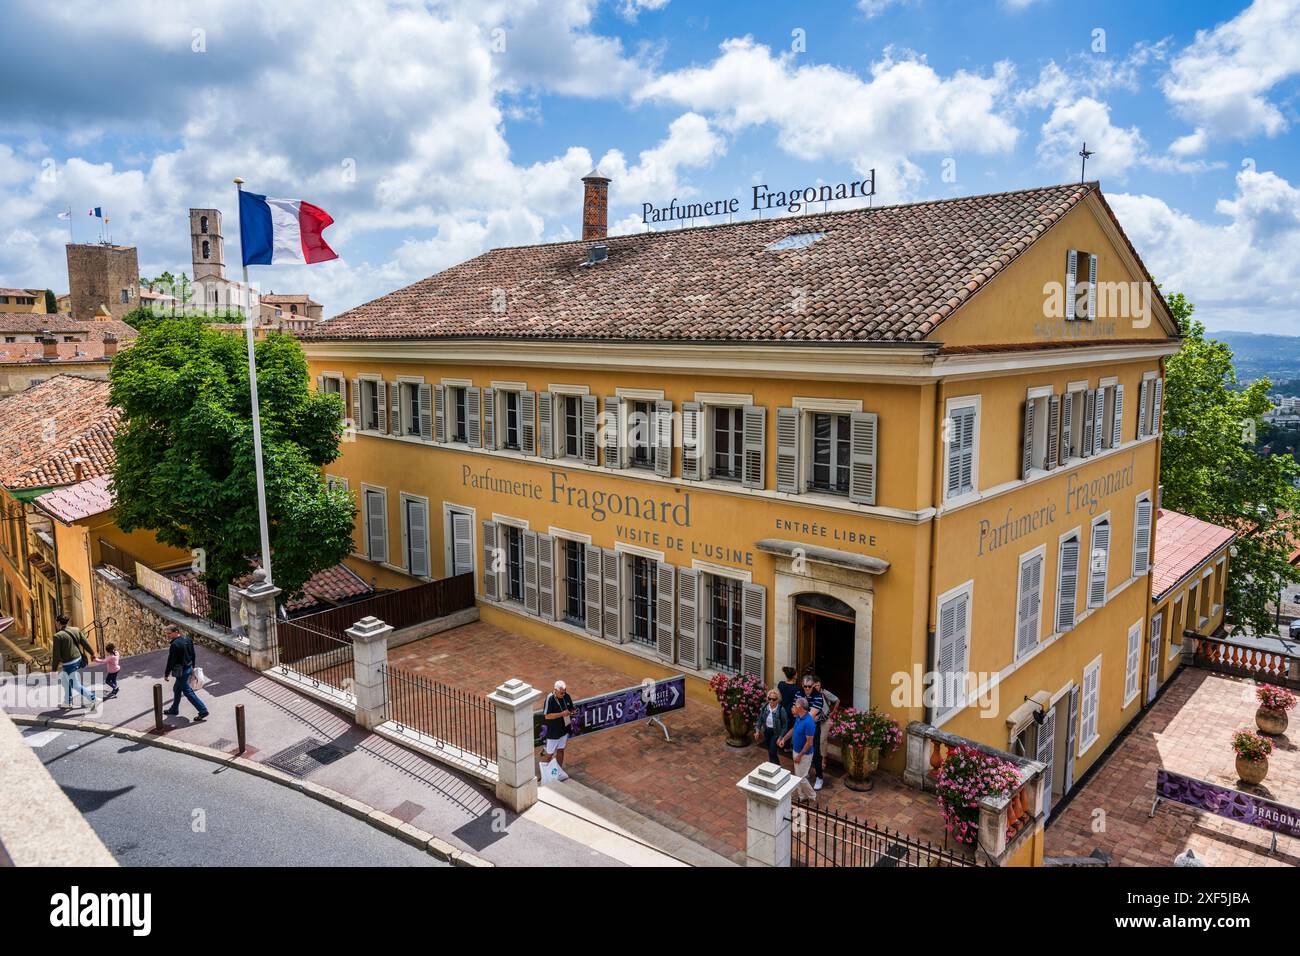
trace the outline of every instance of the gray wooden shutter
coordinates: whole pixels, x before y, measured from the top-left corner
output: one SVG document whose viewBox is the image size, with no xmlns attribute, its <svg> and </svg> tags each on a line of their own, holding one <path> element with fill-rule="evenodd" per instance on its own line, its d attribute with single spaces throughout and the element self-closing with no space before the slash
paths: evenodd
<svg viewBox="0 0 1300 956">
<path fill-rule="evenodd" d="M 555 396 L 550 391 L 537 392 L 538 412 L 538 452 L 542 458 L 550 459 L 555 457 L 554 424 L 554 416 L 553 412 Z"/>
<path fill-rule="evenodd" d="M 685 402 L 682 406 L 682 437 L 681 478 L 689 480 L 698 480 L 702 479 L 701 404 L 694 402 Z"/>
<path fill-rule="evenodd" d="M 675 569 L 672 565 L 665 562 L 658 562 L 656 568 L 656 651 L 658 656 L 665 661 L 673 661 L 675 629 L 674 625 L 675 595 L 674 583 Z"/>
<path fill-rule="evenodd" d="M 1072 537 L 1061 544 L 1058 575 L 1056 630 L 1060 632 L 1070 631 L 1074 628 L 1076 612 L 1080 550 L 1080 544 L 1077 537 Z"/>
<path fill-rule="evenodd" d="M 1147 680 L 1147 689 L 1146 700 L 1149 704 L 1154 698 L 1159 686 L 1160 654 L 1163 641 L 1163 611 L 1153 616 L 1150 622 L 1148 653 Z"/>
<path fill-rule="evenodd" d="M 582 456 L 585 463 L 595 467 L 598 463 L 597 438 L 598 429 L 597 420 L 597 397 L 588 395 L 582 397 Z"/>
<path fill-rule="evenodd" d="M 488 600 L 496 601 L 500 599 L 499 574 L 496 568 L 496 557 L 498 549 L 497 538 L 497 527 L 494 521 L 483 521 L 482 526 L 483 558 L 483 593 Z"/>
<path fill-rule="evenodd" d="M 537 531 L 524 531 L 522 537 L 523 555 L 524 607 L 530 613 L 536 615 L 538 611 L 538 552 Z"/>
<path fill-rule="evenodd" d="M 585 628 L 588 633 L 598 637 L 602 631 L 602 552 L 600 548 L 589 545 L 584 545 L 584 590 Z"/>
<path fill-rule="evenodd" d="M 1093 392 L 1092 454 L 1097 455 L 1101 454 L 1103 443 L 1102 439 L 1105 425 L 1104 421 L 1105 407 L 1105 390 L 1099 388 Z"/>
<path fill-rule="evenodd" d="M 1034 432 L 1035 400 L 1030 398 L 1025 402 L 1023 419 L 1022 462 L 1022 478 L 1027 479 L 1032 475 L 1034 461 L 1033 456 Z"/>
<path fill-rule="evenodd" d="M 448 410 L 446 406 L 446 387 L 437 383 L 433 388 L 433 437 L 435 441 L 442 443 L 448 441 Z"/>
<path fill-rule="evenodd" d="M 875 413 L 855 412 L 851 414 L 850 447 L 850 466 L 849 499 L 855 502 L 874 505 L 876 501 L 877 433 L 877 417 Z"/>
<path fill-rule="evenodd" d="M 1017 660 L 1034 649 L 1038 645 L 1041 615 L 1042 583 L 1043 558 L 1040 554 L 1022 564 L 1019 585 L 1016 655 Z"/>
<path fill-rule="evenodd" d="M 1043 772 L 1042 803 L 1042 813 L 1050 814 L 1053 796 L 1053 776 L 1056 711 L 1053 707 L 1045 711 L 1043 722 L 1037 726 L 1036 759 L 1046 766 Z"/>
<path fill-rule="evenodd" d="M 1067 392 L 1062 395 L 1061 408 L 1061 429 L 1060 444 L 1058 460 L 1061 465 L 1065 465 L 1072 457 L 1073 404 L 1074 398 L 1073 392 Z"/>
<path fill-rule="evenodd" d="M 467 444 L 471 447 L 480 447 L 482 443 L 480 420 L 481 392 L 479 387 L 468 387 L 466 391 L 466 436 Z"/>
<path fill-rule="evenodd" d="M 1069 697 L 1066 746 L 1065 754 L 1066 758 L 1064 766 L 1065 778 L 1063 792 L 1069 792 L 1073 785 L 1073 771 L 1080 705 L 1080 688 L 1076 685 L 1071 688 Z"/>
<path fill-rule="evenodd" d="M 960 676 L 965 673 L 968 650 L 967 613 L 968 595 L 964 593 L 948 600 L 940 609 L 938 644 L 938 671 L 941 684 L 941 694 L 937 710 L 940 715 L 947 714 L 958 707 L 963 692 Z"/>
<path fill-rule="evenodd" d="M 604 401 L 604 438 L 605 466 L 609 468 L 624 468 L 622 442 L 620 433 L 621 425 L 621 399 L 616 396 L 607 396 Z"/>
<path fill-rule="evenodd" d="M 1162 432 L 1162 402 L 1163 382 L 1163 378 L 1156 378 L 1154 386 L 1154 391 L 1152 417 L 1151 424 L 1151 434 L 1159 436 Z"/>
<path fill-rule="evenodd" d="M 1082 426 L 1081 451 L 1082 457 L 1090 457 L 1094 454 L 1095 442 L 1095 427 L 1097 420 L 1095 412 L 1097 394 L 1095 390 L 1088 390 L 1085 394 L 1083 419 Z"/>
<path fill-rule="evenodd" d="M 765 487 L 765 471 L 766 407 L 753 405 L 744 407 L 742 415 L 743 438 L 742 487 L 761 489 Z M 871 478 L 874 486 L 874 466 Z M 874 439 L 873 441 L 873 460 L 874 458 Z"/>
<path fill-rule="evenodd" d="M 449 572 L 453 575 L 469 572 L 473 570 L 472 557 L 472 523 L 470 515 L 460 512 L 452 512 L 452 567 Z"/>
<path fill-rule="evenodd" d="M 622 630 L 620 624 L 621 603 L 620 598 L 620 554 L 613 549 L 603 549 L 601 554 L 603 587 L 602 596 L 603 620 L 602 629 L 604 639 L 616 643 L 622 643 Z"/>
<path fill-rule="evenodd" d="M 360 430 L 365 426 L 362 417 L 362 401 L 361 380 L 355 378 L 351 380 L 352 396 L 353 424 L 355 429 Z"/>
<path fill-rule="evenodd" d="M 1146 423 L 1147 403 L 1149 380 L 1144 378 L 1141 382 L 1139 394 L 1139 406 L 1137 410 L 1137 420 L 1136 437 L 1140 439 L 1146 436 L 1147 432 Z"/>
<path fill-rule="evenodd" d="M 519 405 L 521 422 L 520 427 L 520 449 L 523 454 L 533 456 L 537 455 L 536 446 L 536 391 L 522 391 L 519 397 Z"/>
<path fill-rule="evenodd" d="M 433 440 L 433 421 L 432 394 L 433 390 L 431 386 L 427 384 L 418 385 L 419 423 L 419 428 L 421 439 L 428 442 Z"/>
<path fill-rule="evenodd" d="M 403 434 L 402 419 L 402 397 L 403 388 L 401 382 L 393 382 L 388 388 L 391 413 L 389 419 L 389 432 L 395 435 Z"/>
<path fill-rule="evenodd" d="M 537 533 L 538 593 L 538 615 L 545 620 L 556 620 L 554 563 L 555 547 L 555 540 L 550 534 Z"/>
<path fill-rule="evenodd" d="M 1053 395 L 1049 398 L 1048 436 L 1046 469 L 1051 470 L 1057 467 L 1060 452 L 1059 445 L 1059 429 L 1061 401 L 1059 396 Z"/>
<path fill-rule="evenodd" d="M 1110 545 L 1110 526 L 1108 521 L 1102 521 L 1093 526 L 1091 551 L 1089 563 L 1087 603 L 1088 607 L 1100 607 L 1105 604 L 1107 593 L 1108 565 Z"/>
<path fill-rule="evenodd" d="M 1087 292 L 1087 314 L 1086 318 L 1090 321 L 1095 320 L 1096 316 L 1097 290 L 1096 284 L 1097 280 L 1097 259 L 1096 255 L 1089 255 L 1089 286 Z"/>
<path fill-rule="evenodd" d="M 483 389 L 483 415 L 484 447 L 494 451 L 497 447 L 496 412 L 496 400 L 495 389 L 489 387 Z"/>
<path fill-rule="evenodd" d="M 1152 519 L 1152 505 L 1149 499 L 1143 498 L 1137 501 L 1135 509 L 1135 517 L 1133 571 L 1134 576 L 1139 576 L 1147 574 L 1149 570 L 1150 544 Z"/>
<path fill-rule="evenodd" d="M 377 430 L 381 433 L 388 433 L 388 412 L 387 383 L 379 380 L 376 384 L 376 393 L 377 415 L 378 419 Z"/>
<path fill-rule="evenodd" d="M 669 478 L 672 473 L 673 443 L 673 402 L 659 399 L 655 404 L 654 436 L 655 448 L 655 473 Z"/>
<path fill-rule="evenodd" d="M 778 408 L 776 427 L 776 469 L 777 491 L 793 494 L 799 493 L 800 466 L 799 461 L 799 430 L 801 413 L 798 408 Z"/>
<path fill-rule="evenodd" d="M 1070 321 L 1076 319 L 1076 304 L 1075 300 L 1078 257 L 1077 250 L 1070 249 L 1067 254 L 1067 270 L 1065 286 L 1065 320 Z"/>
<path fill-rule="evenodd" d="M 325 375 L 318 375 L 316 381 L 316 390 L 318 394 L 325 394 Z"/>
<path fill-rule="evenodd" d="M 386 497 L 383 492 L 367 490 L 366 495 L 366 511 L 368 546 L 368 557 L 375 561 L 388 561 Z"/>
<path fill-rule="evenodd" d="M 678 663 L 690 669 L 699 670 L 702 666 L 702 644 L 699 631 L 699 592 L 701 585 L 701 573 L 697 570 L 683 567 L 678 570 L 678 601 L 677 630 L 678 636 L 677 659 Z"/>
<path fill-rule="evenodd" d="M 430 577 L 428 542 L 428 527 L 427 504 L 423 501 L 409 499 L 405 502 L 407 522 L 407 544 L 409 556 L 409 565 L 408 570 L 411 575 L 419 577 Z"/>
<path fill-rule="evenodd" d="M 766 588 L 760 585 L 743 584 L 742 609 L 741 672 L 763 679 L 764 673 L 766 630 Z"/>
<path fill-rule="evenodd" d="M 1124 387 L 1121 383 L 1115 386 L 1115 392 L 1111 430 L 1111 447 L 1118 447 L 1122 442 L 1122 427 L 1124 396 Z"/>
</svg>

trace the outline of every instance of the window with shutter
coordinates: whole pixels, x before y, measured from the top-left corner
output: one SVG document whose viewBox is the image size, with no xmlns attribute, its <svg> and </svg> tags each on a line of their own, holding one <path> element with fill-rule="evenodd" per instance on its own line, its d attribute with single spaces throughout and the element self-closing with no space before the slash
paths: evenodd
<svg viewBox="0 0 1300 956">
<path fill-rule="evenodd" d="M 1039 641 L 1041 626 L 1042 582 L 1044 555 L 1040 552 L 1023 558 L 1020 567 L 1017 609 L 1017 622 L 1015 656 L 1017 660 L 1036 649 Z"/>
<path fill-rule="evenodd" d="M 687 402 L 682 404 L 682 435 L 681 478 L 688 480 L 700 480 L 702 476 L 703 458 L 701 427 L 700 423 L 702 410 L 699 403 Z"/>
<path fill-rule="evenodd" d="M 1158 613 L 1152 617 L 1150 624 L 1150 632 L 1148 644 L 1147 691 L 1146 699 L 1148 703 L 1154 700 L 1159 686 L 1160 651 L 1163 640 L 1163 613 Z"/>
<path fill-rule="evenodd" d="M 558 539 L 558 551 L 560 592 L 556 601 L 558 616 L 568 623 L 580 628 L 586 626 L 586 566 L 585 555 L 586 545 L 578 540 Z"/>
<path fill-rule="evenodd" d="M 470 514 L 459 512 L 451 512 L 452 541 L 452 566 L 449 573 L 453 576 L 473 571 L 473 543 L 472 520 Z"/>
<path fill-rule="evenodd" d="M 361 380 L 355 377 L 351 382 L 352 396 L 352 420 L 353 426 L 357 429 L 361 429 L 365 428 L 363 415 Z"/>
<path fill-rule="evenodd" d="M 1150 432 L 1154 435 L 1158 435 L 1162 433 L 1162 415 L 1163 409 L 1162 402 L 1163 382 L 1163 378 L 1157 378 L 1154 383 L 1153 394 L 1153 402 Z"/>
<path fill-rule="evenodd" d="M 766 408 L 762 406 L 746 406 L 743 410 L 743 434 L 744 445 L 742 485 L 749 488 L 761 489 L 765 487 L 765 474 Z"/>
<path fill-rule="evenodd" d="M 602 629 L 603 636 L 606 640 L 616 643 L 621 643 L 623 639 L 620 612 L 620 556 L 614 549 L 602 549 L 602 608 L 603 612 Z"/>
<path fill-rule="evenodd" d="M 537 392 L 538 418 L 538 453 L 541 457 L 549 459 L 556 457 L 554 437 L 556 433 L 554 417 L 554 402 L 555 396 L 549 391 Z"/>
<path fill-rule="evenodd" d="M 1059 438 L 1061 401 L 1059 396 L 1052 395 L 1048 400 L 1047 453 L 1045 465 L 1047 470 L 1052 470 L 1057 467 L 1060 454 Z"/>
<path fill-rule="evenodd" d="M 587 544 L 584 548 L 584 566 L 585 580 L 584 589 L 585 611 L 585 628 L 588 633 L 598 637 L 602 632 L 602 594 L 603 590 L 602 581 L 603 558 L 601 549 Z"/>
<path fill-rule="evenodd" d="M 1091 431 L 1092 441 L 1091 454 L 1095 456 L 1100 454 L 1103 446 L 1105 399 L 1105 390 L 1098 389 L 1093 391 L 1093 419 Z"/>
<path fill-rule="evenodd" d="M 497 421 L 497 398 L 495 389 L 490 387 L 482 389 L 483 427 L 483 446 L 490 450 L 495 450 L 498 446 Z"/>
<path fill-rule="evenodd" d="M 1140 678 L 1142 631 L 1142 625 L 1140 619 L 1130 627 L 1128 634 L 1125 669 L 1124 699 L 1123 706 L 1127 707 L 1139 693 L 1140 687 Z"/>
<path fill-rule="evenodd" d="M 946 427 L 945 494 L 950 499 L 976 491 L 975 470 L 976 460 L 977 420 L 978 410 L 975 404 L 950 406 Z"/>
<path fill-rule="evenodd" d="M 670 662 L 674 660 L 675 640 L 675 568 L 668 563 L 660 562 L 657 566 L 656 598 L 657 602 L 655 618 L 656 636 L 656 653 L 662 659 Z"/>
<path fill-rule="evenodd" d="M 1148 434 L 1147 423 L 1147 413 L 1150 388 L 1150 379 L 1143 378 L 1140 385 L 1138 406 L 1136 417 L 1137 421 L 1136 436 L 1139 440 Z"/>
<path fill-rule="evenodd" d="M 597 398 L 593 396 L 583 396 L 581 400 L 582 412 L 582 457 L 585 463 L 595 467 L 598 463 L 597 439 L 598 425 Z"/>
<path fill-rule="evenodd" d="M 483 592 L 486 599 L 493 601 L 501 600 L 500 571 L 502 564 L 497 537 L 497 527 L 494 521 L 483 521 L 482 526 L 483 558 Z"/>
<path fill-rule="evenodd" d="M 406 497 L 403 499 L 404 517 L 404 530 L 406 553 L 406 566 L 409 573 L 416 577 L 429 577 L 427 504 L 425 500 Z"/>
<path fill-rule="evenodd" d="M 367 555 L 370 560 L 383 562 L 388 560 L 386 494 L 383 490 L 367 489 L 365 493 L 367 537 Z"/>
<path fill-rule="evenodd" d="M 1101 660 L 1100 656 L 1085 669 L 1080 720 L 1079 756 L 1085 753 L 1096 740 L 1098 736 L 1098 726 L 1099 690 Z"/>
<path fill-rule="evenodd" d="M 1070 249 L 1067 254 L 1067 265 L 1065 281 L 1065 319 L 1072 322 L 1076 317 L 1076 290 L 1079 254 L 1077 250 Z"/>
<path fill-rule="evenodd" d="M 418 388 L 419 435 L 423 441 L 429 442 L 433 440 L 434 428 L 432 400 L 432 386 L 422 383 Z"/>
<path fill-rule="evenodd" d="M 1091 457 L 1093 453 L 1094 441 L 1095 407 L 1096 394 L 1093 389 L 1082 393 L 1083 401 L 1083 415 L 1080 448 L 1080 456 L 1084 458 Z"/>
<path fill-rule="evenodd" d="M 544 620 L 550 621 L 556 619 L 554 559 L 555 553 L 555 540 L 551 535 L 538 533 L 536 538 L 538 590 L 538 615 Z"/>
<path fill-rule="evenodd" d="M 389 432 L 395 435 L 409 435 L 418 432 L 418 393 L 407 383 L 397 381 L 388 386 L 390 403 Z"/>
<path fill-rule="evenodd" d="M 776 436 L 777 448 L 776 470 L 777 490 L 784 493 L 797 494 L 800 490 L 800 462 L 799 464 L 801 412 L 798 408 L 777 408 L 777 432 Z"/>
<path fill-rule="evenodd" d="M 1119 384 L 1114 387 L 1113 406 L 1113 415 L 1111 425 L 1110 447 L 1118 447 L 1122 442 L 1122 426 L 1124 402 L 1124 384 Z"/>
<path fill-rule="evenodd" d="M 678 635 L 677 660 L 682 666 L 697 670 L 701 669 L 702 663 L 699 610 L 701 573 L 695 569 L 680 568 L 677 576 L 678 596 L 677 631 Z"/>
<path fill-rule="evenodd" d="M 383 381 L 374 382 L 375 408 L 374 429 L 385 434 L 389 432 L 389 420 L 388 387 L 387 383 Z"/>
<path fill-rule="evenodd" d="M 536 393 L 532 391 L 524 391 L 517 394 L 518 410 L 520 419 L 519 426 L 519 449 L 523 454 L 532 456 L 537 454 L 536 445 Z"/>
<path fill-rule="evenodd" d="M 658 607 L 657 586 L 658 578 L 656 561 L 641 555 L 630 554 L 623 557 L 627 593 L 626 610 L 626 631 L 628 639 L 633 642 L 656 648 L 659 644 L 656 621 Z"/>
<path fill-rule="evenodd" d="M 433 388 L 433 434 L 434 440 L 440 443 L 448 441 L 449 430 L 447 426 L 448 411 L 447 406 L 447 387 L 437 383 Z"/>
<path fill-rule="evenodd" d="M 673 450 L 673 405 L 671 401 L 660 400 L 655 402 L 654 411 L 655 450 L 654 467 L 656 474 L 671 478 Z"/>
<path fill-rule="evenodd" d="M 467 413 L 466 428 L 466 442 L 471 447 L 476 448 L 482 446 L 482 432 L 480 419 L 481 411 L 481 389 L 477 387 L 466 388 L 466 409 Z"/>
<path fill-rule="evenodd" d="M 1106 603 L 1107 595 L 1109 550 L 1110 544 L 1110 522 L 1108 518 L 1101 518 L 1094 523 L 1092 529 L 1092 541 L 1089 565 L 1087 604 L 1089 608 L 1101 607 Z"/>
<path fill-rule="evenodd" d="M 969 626 L 970 592 L 965 590 L 944 600 L 940 603 L 937 648 L 937 676 L 940 683 L 936 711 L 937 718 L 941 718 L 959 709 L 964 703 L 969 646 L 968 630 Z"/>
<path fill-rule="evenodd" d="M 1097 255 L 1088 254 L 1088 285 L 1086 297 L 1087 320 L 1092 321 L 1096 319 L 1097 297 Z"/>
<path fill-rule="evenodd" d="M 1058 570 L 1056 629 L 1059 633 L 1073 630 L 1076 616 L 1080 550 L 1080 543 L 1077 534 L 1072 534 L 1060 543 Z"/>
<path fill-rule="evenodd" d="M 1044 783 L 1043 789 L 1042 810 L 1044 814 L 1050 814 L 1052 805 L 1053 791 L 1052 782 L 1054 778 L 1053 772 L 1054 764 L 1056 711 L 1054 707 L 1048 707 L 1043 715 L 1043 722 L 1036 727 L 1035 758 L 1044 765 L 1043 777 Z"/>
<path fill-rule="evenodd" d="M 537 532 L 529 530 L 522 533 L 523 554 L 523 603 L 527 612 L 536 615 L 539 609 L 538 582 L 538 559 Z"/>
<path fill-rule="evenodd" d="M 742 652 L 741 669 L 742 673 L 762 679 L 764 675 L 766 629 L 766 588 L 760 585 L 743 584 Z"/>
<path fill-rule="evenodd" d="M 851 416 L 851 437 L 849 499 L 856 502 L 871 505 L 876 504 L 877 480 L 877 452 L 878 436 L 877 417 L 875 413 L 855 412 Z"/>
<path fill-rule="evenodd" d="M 1133 576 L 1143 576 L 1149 572 L 1152 517 L 1152 505 L 1148 494 L 1143 494 L 1136 499 L 1133 550 Z"/>
<path fill-rule="evenodd" d="M 604 401 L 604 445 L 605 467 L 618 469 L 625 466 L 621 434 L 622 402 L 618 396 L 607 396 Z"/>
</svg>

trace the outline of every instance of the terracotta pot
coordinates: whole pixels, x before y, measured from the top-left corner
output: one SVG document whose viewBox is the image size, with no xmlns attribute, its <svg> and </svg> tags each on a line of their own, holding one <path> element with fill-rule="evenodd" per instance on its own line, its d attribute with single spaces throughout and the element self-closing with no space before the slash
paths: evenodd
<svg viewBox="0 0 1300 956">
<path fill-rule="evenodd" d="M 1261 733 L 1271 736 L 1280 736 L 1284 734 L 1288 725 L 1288 719 L 1286 711 L 1266 708 L 1261 706 L 1257 711 L 1255 717 L 1257 727 Z"/>
<path fill-rule="evenodd" d="M 1268 762 L 1267 757 L 1257 761 L 1247 760 L 1240 756 L 1236 756 L 1236 769 L 1241 781 L 1250 785 L 1259 785 L 1266 777 L 1268 770 Z"/>
<path fill-rule="evenodd" d="M 724 716 L 724 724 L 728 737 L 726 742 L 728 746 L 739 748 L 748 747 L 751 742 L 751 725 L 739 711 L 734 710 Z"/>
<path fill-rule="evenodd" d="M 880 752 L 878 747 L 869 747 L 865 745 L 846 744 L 842 745 L 842 760 L 845 771 L 844 785 L 851 790 L 860 791 L 870 790 L 872 786 L 870 778 L 879 765 Z"/>
</svg>

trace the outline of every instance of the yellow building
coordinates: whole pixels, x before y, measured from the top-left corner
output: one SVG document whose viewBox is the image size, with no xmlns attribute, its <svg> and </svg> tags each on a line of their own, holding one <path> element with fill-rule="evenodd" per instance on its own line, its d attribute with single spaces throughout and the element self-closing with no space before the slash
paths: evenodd
<svg viewBox="0 0 1300 956">
<path fill-rule="evenodd" d="M 1147 671 L 1146 694 L 1149 701 L 1155 692 L 1176 670 L 1182 661 L 1185 638 L 1191 633 L 1200 636 L 1223 635 L 1225 591 L 1235 533 L 1228 529 L 1180 513 L 1161 509 L 1159 513 L 1153 562 L 1150 637 L 1144 660 Z"/>
<path fill-rule="evenodd" d="M 1045 761 L 1059 798 L 1140 708 L 1159 464 L 1163 360 L 1178 348 L 1175 323 L 1095 184 L 605 238 L 602 180 L 588 180 L 583 241 L 495 250 L 329 320 L 302 336 L 317 387 L 341 395 L 353 427 L 327 478 L 352 490 L 360 507 L 352 566 L 387 587 L 473 570 L 484 620 L 641 675 L 688 674 L 688 693 L 700 698 L 711 673 L 740 670 L 774 681 L 784 666 L 816 671 L 843 699 Z"/>
<path fill-rule="evenodd" d="M 0 288 L 0 313 L 35 314 L 47 314 L 45 289 Z"/>
</svg>

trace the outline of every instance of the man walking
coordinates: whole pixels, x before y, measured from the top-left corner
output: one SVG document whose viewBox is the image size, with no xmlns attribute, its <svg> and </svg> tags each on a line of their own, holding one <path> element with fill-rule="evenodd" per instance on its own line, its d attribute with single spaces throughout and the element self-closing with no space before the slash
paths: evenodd
<svg viewBox="0 0 1300 956">
<path fill-rule="evenodd" d="M 194 719 L 195 723 L 204 722 L 208 716 L 208 710 L 189 683 L 195 667 L 196 658 L 192 639 L 179 628 L 174 625 L 168 625 L 164 633 L 170 640 L 169 651 L 164 678 L 165 682 L 175 678 L 174 698 L 170 709 L 163 711 L 167 716 L 177 716 L 182 694 L 197 709 L 198 714 Z"/>
<path fill-rule="evenodd" d="M 544 722 L 546 733 L 544 742 L 545 752 L 548 758 L 558 763 L 557 779 L 561 781 L 569 779 L 563 768 L 565 759 L 565 748 L 569 735 L 574 705 L 572 698 L 568 695 L 566 683 L 562 680 L 557 680 L 554 685 L 553 692 L 548 695 L 544 703 Z"/>
<path fill-rule="evenodd" d="M 794 722 L 790 732 L 794 763 L 794 775 L 799 781 L 795 794 L 801 797 L 805 795 L 815 803 L 818 795 L 808 781 L 808 775 L 812 759 L 816 728 L 814 720 L 809 712 L 807 699 L 801 696 L 796 698 L 792 706 Z"/>
<path fill-rule="evenodd" d="M 93 651 L 80 629 L 69 624 L 69 618 L 60 614 L 56 619 L 60 628 L 53 637 L 51 670 L 59 672 L 60 684 L 66 688 L 66 707 L 73 707 L 73 690 L 81 695 L 84 701 L 96 702 L 96 695 L 83 685 L 78 673 L 82 667 L 94 659 Z"/>
<path fill-rule="evenodd" d="M 806 708 L 814 723 L 813 739 L 812 768 L 815 779 L 813 790 L 821 790 L 824 784 L 823 777 L 823 763 L 821 743 L 821 735 L 824 722 L 828 713 L 828 706 L 824 696 L 819 688 L 820 684 L 819 679 L 814 674 L 807 674 L 803 677 L 801 690 L 797 700 L 803 700 Z"/>
</svg>

